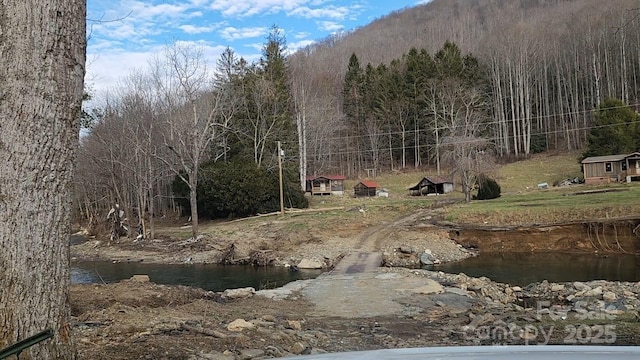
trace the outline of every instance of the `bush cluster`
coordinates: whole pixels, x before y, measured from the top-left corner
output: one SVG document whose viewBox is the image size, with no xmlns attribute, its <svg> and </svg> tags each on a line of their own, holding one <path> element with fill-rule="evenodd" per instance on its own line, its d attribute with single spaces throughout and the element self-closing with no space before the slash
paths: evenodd
<svg viewBox="0 0 640 360">
<path fill-rule="evenodd" d="M 483 175 L 478 178 L 478 185 L 479 185 L 477 197 L 478 200 L 483 200 L 492 199 L 500 197 L 501 193 L 501 189 L 499 184 L 495 180 L 490 178 L 485 175 Z"/>
<path fill-rule="evenodd" d="M 197 190 L 198 208 L 199 216 L 211 219 L 237 217 L 244 217 L 261 213 L 274 212 L 280 210 L 279 189 L 279 177 L 277 169 L 273 171 L 257 167 L 254 162 L 242 161 L 207 163 L 200 168 Z M 308 201 L 300 187 L 297 178 L 297 173 L 293 171 L 284 171 L 283 182 L 285 207 L 302 208 L 308 207 Z M 190 215 L 189 189 L 183 181 L 176 177 L 172 186 L 177 203 L 181 206 L 184 215 Z"/>
</svg>

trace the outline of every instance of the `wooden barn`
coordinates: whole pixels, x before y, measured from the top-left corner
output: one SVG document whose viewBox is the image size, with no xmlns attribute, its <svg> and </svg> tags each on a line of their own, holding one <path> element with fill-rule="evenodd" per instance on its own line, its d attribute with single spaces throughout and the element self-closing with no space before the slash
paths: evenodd
<svg viewBox="0 0 640 360">
<path fill-rule="evenodd" d="M 368 180 L 363 180 L 359 182 L 354 186 L 354 196 L 367 196 L 372 197 L 377 195 L 377 191 L 379 186 L 376 182 Z"/>
<path fill-rule="evenodd" d="M 586 184 L 594 184 L 614 182 L 623 182 L 640 181 L 640 152 L 635 152 L 630 154 L 610 155 L 585 158 L 582 162 L 583 173 Z"/>
<path fill-rule="evenodd" d="M 344 182 L 347 177 L 340 175 L 324 175 L 322 176 L 306 176 L 306 192 L 308 192 L 312 195 L 344 195 Z"/>
<path fill-rule="evenodd" d="M 427 176 L 422 179 L 418 184 L 410 188 L 409 189 L 411 195 L 417 196 L 433 194 L 446 194 L 452 192 L 454 188 L 453 182 L 443 177 L 437 176 Z"/>
</svg>

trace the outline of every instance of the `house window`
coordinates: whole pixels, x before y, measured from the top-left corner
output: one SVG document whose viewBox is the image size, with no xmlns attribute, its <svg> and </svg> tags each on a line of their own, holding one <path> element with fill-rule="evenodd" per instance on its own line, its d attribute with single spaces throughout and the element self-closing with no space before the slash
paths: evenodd
<svg viewBox="0 0 640 360">
<path fill-rule="evenodd" d="M 621 162 L 621 170 L 623 171 L 627 170 L 627 166 L 626 161 L 622 161 L 624 162 Z"/>
<path fill-rule="evenodd" d="M 605 172 L 612 172 L 612 164 L 611 162 L 607 162 L 606 164 L 605 162 Z"/>
</svg>

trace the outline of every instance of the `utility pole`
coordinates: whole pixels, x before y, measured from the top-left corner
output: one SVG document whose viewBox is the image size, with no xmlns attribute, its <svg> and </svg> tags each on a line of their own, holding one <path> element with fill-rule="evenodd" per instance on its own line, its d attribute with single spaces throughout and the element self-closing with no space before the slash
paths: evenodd
<svg viewBox="0 0 640 360">
<path fill-rule="evenodd" d="M 283 152 L 281 148 L 281 142 L 279 141 L 278 140 L 277 144 L 279 172 L 279 183 L 280 203 L 280 207 L 281 215 L 284 216 L 284 206 L 283 187 L 283 183 L 282 162 L 282 158 Z"/>
</svg>

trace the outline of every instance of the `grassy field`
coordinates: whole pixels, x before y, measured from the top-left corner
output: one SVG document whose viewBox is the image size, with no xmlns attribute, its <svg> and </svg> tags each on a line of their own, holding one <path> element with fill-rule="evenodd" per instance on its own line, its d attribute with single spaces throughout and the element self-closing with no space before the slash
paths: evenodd
<svg viewBox="0 0 640 360">
<path fill-rule="evenodd" d="M 296 212 L 287 213 L 284 218 L 274 216 L 266 219 L 286 220 L 292 231 L 301 231 L 312 228 L 361 224 L 366 215 L 366 222 L 373 223 L 394 219 L 419 209 L 427 209 L 435 205 L 439 208 L 433 217 L 456 223 L 500 226 L 509 225 L 550 224 L 566 222 L 634 216 L 640 216 L 640 183 L 600 185 L 596 186 L 576 185 L 554 188 L 553 183 L 569 178 L 581 177 L 581 171 L 576 154 L 536 155 L 528 159 L 501 166 L 494 175 L 502 190 L 502 196 L 496 199 L 464 203 L 462 194 L 459 190 L 443 196 L 414 197 L 409 195 L 408 188 L 416 184 L 426 175 L 433 175 L 433 172 L 409 170 L 381 175 L 372 180 L 390 192 L 390 198 L 355 198 L 351 196 L 356 180 L 346 180 L 345 185 L 345 196 L 317 196 L 310 198 L 310 213 Z M 186 227 L 163 228 L 161 233 L 178 238 L 190 237 L 190 229 Z M 234 231 L 233 226 L 219 227 L 220 221 L 202 223 L 202 232 Z M 236 222 L 239 229 L 256 226 L 267 221 L 263 216 Z M 551 186 L 547 189 L 538 189 L 537 184 L 546 182 Z M 358 209 L 365 209 L 364 213 Z"/>
<path fill-rule="evenodd" d="M 449 208 L 446 220 L 459 223 L 478 224 L 506 225 L 551 224 L 575 221 L 591 220 L 624 217 L 640 214 L 640 185 L 622 185 L 617 184 L 606 186 L 571 186 L 555 189 L 537 190 L 526 193 L 514 194 L 506 194 L 497 199 L 478 201 L 474 201 L 468 204 L 459 203 Z M 588 191 L 600 191 L 602 190 L 616 190 L 614 191 L 589 193 Z"/>
<path fill-rule="evenodd" d="M 579 154 L 569 154 L 554 155 L 538 154 L 534 155 L 529 159 L 508 164 L 500 167 L 497 173 L 496 179 L 501 186 L 503 194 L 525 192 L 537 188 L 537 184 L 547 182 L 550 186 L 555 183 L 568 178 L 582 177 L 581 167 L 577 159 Z"/>
</svg>

